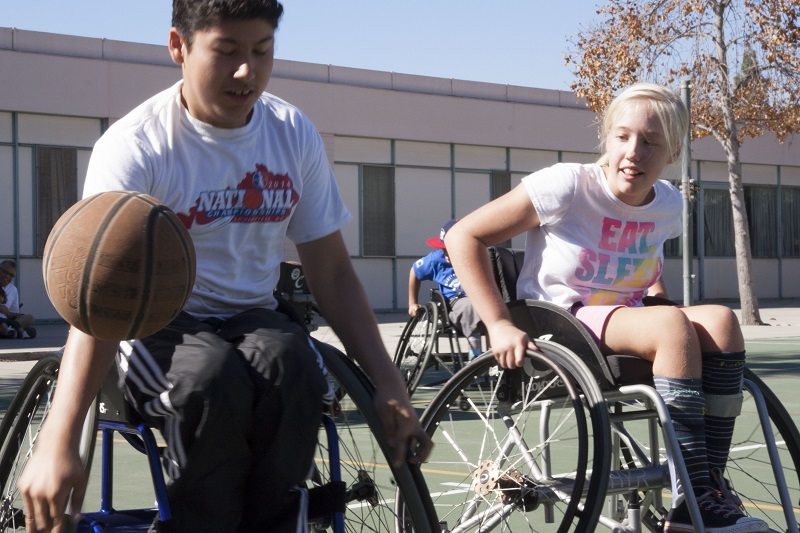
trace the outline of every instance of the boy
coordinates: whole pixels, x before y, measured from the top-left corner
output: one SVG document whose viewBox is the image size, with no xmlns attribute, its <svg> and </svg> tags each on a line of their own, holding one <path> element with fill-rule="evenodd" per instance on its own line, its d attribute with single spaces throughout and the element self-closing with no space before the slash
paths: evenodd
<svg viewBox="0 0 800 533">
<path fill-rule="evenodd" d="M 467 337 L 470 348 L 469 360 L 482 353 L 480 325 L 480 319 L 465 293 L 453 269 L 443 240 L 447 232 L 458 221 L 452 218 L 441 228 L 439 236 L 427 239 L 426 243 L 435 250 L 415 262 L 409 272 L 408 296 L 409 300 L 409 315 L 414 316 L 422 311 L 422 307 L 418 302 L 419 292 L 422 280 L 431 280 L 437 283 L 439 292 L 448 300 L 450 310 L 449 317 L 452 323 L 457 324 L 462 334 Z"/>
<path fill-rule="evenodd" d="M 169 445 L 165 458 L 172 481 L 169 494 L 178 531 L 305 531 L 305 518 L 296 512 L 304 493 L 293 490 L 309 473 L 326 386 L 318 354 L 302 328 L 277 311 L 272 291 L 278 280 L 284 237 L 294 240 L 309 284 L 322 312 L 350 354 L 378 385 L 375 400 L 390 442 L 395 443 L 394 462 L 425 460 L 431 444 L 408 400 L 402 380 L 384 348 L 363 289 L 354 272 L 339 230 L 351 217 L 339 196 L 320 136 L 301 111 L 264 91 L 272 73 L 275 31 L 284 8 L 276 0 L 175 0 L 168 46 L 172 59 L 182 67 L 182 81 L 145 102 L 110 128 L 97 143 L 89 165 L 84 196 L 115 189 L 136 190 L 155 196 L 178 213 L 191 233 L 197 253 L 197 280 L 184 312 L 163 331 L 134 343 L 132 352 L 122 364 L 125 396 L 147 420 L 161 429 Z M 74 441 L 87 408 L 114 359 L 116 343 L 97 340 L 72 328 L 65 348 L 54 405 L 40 436 L 40 446 L 19 483 L 24 496 L 28 531 L 60 531 L 62 511 L 73 488 L 73 514 L 81 506 L 86 482 Z"/>
</svg>

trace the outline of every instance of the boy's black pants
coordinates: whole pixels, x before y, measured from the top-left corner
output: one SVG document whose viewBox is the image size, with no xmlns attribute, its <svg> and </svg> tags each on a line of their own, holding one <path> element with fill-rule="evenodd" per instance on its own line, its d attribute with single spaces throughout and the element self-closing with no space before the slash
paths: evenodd
<svg viewBox="0 0 800 533">
<path fill-rule="evenodd" d="M 225 320 L 198 320 L 184 312 L 159 333 L 134 343 L 132 350 L 117 361 L 126 397 L 147 422 L 158 428 L 168 443 L 165 460 L 170 478 L 169 498 L 177 530 L 194 532 L 261 531 L 298 531 L 298 509 L 304 508 L 305 495 L 292 489 L 305 480 L 311 467 L 327 383 L 321 370 L 322 360 L 305 330 L 281 312 L 255 308 Z"/>
</svg>

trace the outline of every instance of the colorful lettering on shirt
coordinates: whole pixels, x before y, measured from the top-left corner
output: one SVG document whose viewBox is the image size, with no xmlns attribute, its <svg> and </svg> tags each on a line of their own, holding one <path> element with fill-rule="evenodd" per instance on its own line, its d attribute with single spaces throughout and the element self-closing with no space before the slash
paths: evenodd
<svg viewBox="0 0 800 533">
<path fill-rule="evenodd" d="M 236 189 L 229 189 L 202 191 L 188 214 L 177 213 L 188 229 L 194 224 L 205 225 L 225 218 L 231 223 L 279 222 L 287 219 L 300 198 L 289 175 L 275 175 L 262 165 L 256 165 L 256 171 L 250 173 L 238 184 Z"/>
<path fill-rule="evenodd" d="M 626 221 L 605 217 L 602 224 L 597 250 L 585 248 L 579 252 L 575 276 L 578 281 L 585 283 L 591 293 L 586 304 L 595 305 L 636 305 L 646 293 L 646 289 L 660 277 L 663 266 L 662 258 L 657 254 L 657 247 L 648 243 L 648 237 L 655 231 L 655 224 L 651 222 Z M 628 289 L 642 289 L 631 293 L 618 291 L 623 288 Z"/>
</svg>

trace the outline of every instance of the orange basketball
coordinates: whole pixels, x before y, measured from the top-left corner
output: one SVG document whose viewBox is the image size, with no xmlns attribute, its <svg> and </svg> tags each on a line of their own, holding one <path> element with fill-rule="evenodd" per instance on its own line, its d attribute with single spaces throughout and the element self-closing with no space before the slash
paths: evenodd
<svg viewBox="0 0 800 533">
<path fill-rule="evenodd" d="M 188 299 L 195 279 L 195 250 L 187 229 L 174 212 L 154 198 L 145 194 L 111 190 L 79 201 L 61 216 L 53 228 L 46 243 L 43 259 L 43 272 L 46 292 L 59 314 L 74 327 L 99 339 L 116 341 L 142 338 L 159 331 L 178 315 Z"/>
</svg>

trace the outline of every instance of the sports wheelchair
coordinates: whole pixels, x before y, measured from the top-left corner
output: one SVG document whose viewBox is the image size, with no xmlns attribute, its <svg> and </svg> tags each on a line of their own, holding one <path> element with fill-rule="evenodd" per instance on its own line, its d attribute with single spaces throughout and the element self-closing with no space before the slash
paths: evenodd
<svg viewBox="0 0 800 533">
<path fill-rule="evenodd" d="M 334 408 L 322 414 L 312 477 L 306 482 L 309 493 L 309 530 L 314 531 L 439 532 L 436 514 L 419 467 L 407 463 L 398 468 L 390 465 L 391 449 L 388 445 L 373 403 L 374 386 L 365 374 L 346 356 L 332 347 L 319 344 L 338 401 Z M 101 434 L 99 474 L 99 511 L 84 512 L 76 531 L 107 532 L 147 531 L 158 513 L 165 522 L 171 518 L 159 443 L 149 427 L 139 422 L 122 397 L 112 371 L 84 422 L 80 452 L 87 469 L 91 468 L 97 434 Z M 0 532 L 24 530 L 25 512 L 17 486 L 18 478 L 35 449 L 39 430 L 49 410 L 58 379 L 60 357 L 49 355 L 37 362 L 25 379 L 0 424 Z M 125 509 L 114 506 L 114 474 L 115 434 L 119 434 L 146 458 L 154 489 L 155 505 Z M 125 446 L 122 450 L 127 463 L 135 453 Z M 88 493 L 83 508 L 94 504 Z"/>
<path fill-rule="evenodd" d="M 444 532 L 592 531 L 601 526 L 616 533 L 661 532 L 669 504 L 664 501 L 671 487 L 667 457 L 671 457 L 680 479 L 688 479 L 666 407 L 653 387 L 651 363 L 636 357 L 621 355 L 603 357 L 587 330 L 568 312 L 545 302 L 512 301 L 509 305 L 513 320 L 535 340 L 540 351 L 528 351 L 522 369 L 506 370 L 498 367 L 490 351 L 463 367 L 434 395 L 421 420 L 436 445 L 423 470 Z M 773 531 L 798 531 L 800 494 L 800 435 L 792 419 L 773 392 L 750 369 L 745 370 L 744 397 L 725 474 L 747 513 L 765 520 Z M 492 252 L 506 263 L 492 263 L 498 283 L 498 269 L 505 268 L 504 276 L 518 271 L 518 264 L 501 248 Z M 695 523 L 700 523 L 696 500 L 686 497 Z M 467 403 L 468 410 L 452 408 Z"/>
<path fill-rule="evenodd" d="M 469 360 L 469 347 L 459 328 L 449 317 L 450 303 L 438 289 L 431 289 L 429 302 L 423 306 L 422 312 L 409 318 L 400 337 L 394 356 L 394 361 L 406 383 L 409 394 L 413 394 L 418 388 L 436 388 L 448 379 Z M 462 350 L 463 343 L 467 344 L 467 351 Z"/>
</svg>

